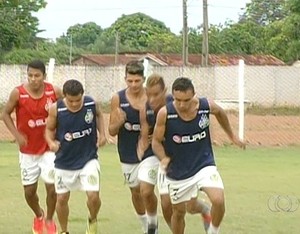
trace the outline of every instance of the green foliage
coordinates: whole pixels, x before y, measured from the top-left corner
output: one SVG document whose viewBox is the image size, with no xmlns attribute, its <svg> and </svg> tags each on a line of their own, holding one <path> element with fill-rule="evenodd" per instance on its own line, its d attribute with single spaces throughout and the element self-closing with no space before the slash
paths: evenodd
<svg viewBox="0 0 300 234">
<path fill-rule="evenodd" d="M 30 45 L 38 32 L 38 20 L 36 17 L 32 16 L 32 12 L 36 12 L 40 9 L 46 7 L 46 2 L 43 0 L 33 0 L 29 1 L 25 0 L 12 0 L 10 1 L 0 1 L 0 50 L 7 51 L 13 48 L 13 47 L 20 48 Z"/>
<path fill-rule="evenodd" d="M 90 45 L 94 44 L 96 40 L 101 34 L 103 30 L 100 26 L 93 22 L 87 22 L 89 23 L 81 24 L 77 24 L 72 26 L 68 28 L 67 33 L 66 35 L 63 35 L 57 40 L 63 43 L 68 44 L 70 43 L 70 40 L 72 40 L 72 44 L 76 47 L 85 49 Z"/>
<path fill-rule="evenodd" d="M 128 45 L 129 48 L 131 48 L 131 51 L 146 51 L 148 48 L 150 39 L 158 34 L 162 34 L 171 33 L 170 29 L 165 26 L 165 24 L 146 15 L 141 13 L 137 13 L 129 15 L 123 15 L 112 24 L 110 28 L 109 28 L 103 32 L 107 37 L 111 38 L 115 36 L 118 31 L 120 45 Z"/>
<path fill-rule="evenodd" d="M 246 4 L 246 8 L 244 13 L 241 17 L 240 22 L 249 21 L 249 20 L 257 23 L 261 25 L 266 25 L 278 20 L 280 20 L 284 18 L 288 15 L 288 11 L 285 7 L 286 0 L 252 0 L 251 2 Z"/>
</svg>

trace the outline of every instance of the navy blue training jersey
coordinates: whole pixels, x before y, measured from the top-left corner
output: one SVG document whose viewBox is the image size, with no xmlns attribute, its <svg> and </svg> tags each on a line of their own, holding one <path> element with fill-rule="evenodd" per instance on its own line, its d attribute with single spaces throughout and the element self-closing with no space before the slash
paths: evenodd
<svg viewBox="0 0 300 234">
<path fill-rule="evenodd" d="M 57 102 L 57 121 L 56 138 L 60 143 L 60 148 L 56 154 L 55 165 L 56 168 L 70 170 L 75 170 L 83 168 L 86 163 L 92 159 L 97 158 L 97 137 L 96 114 L 96 106 L 94 100 L 90 97 L 84 96 L 83 106 L 80 110 L 76 112 L 72 112 L 68 110 L 62 99 Z"/>
<path fill-rule="evenodd" d="M 186 121 L 180 118 L 172 102 L 166 105 L 167 111 L 166 128 L 164 145 L 166 153 L 171 159 L 170 163 L 167 169 L 167 176 L 175 180 L 182 180 L 190 177 L 194 175 L 203 168 L 207 166 L 215 165 L 209 129 L 209 115 L 210 111 L 208 102 L 206 98 L 200 98 L 199 101 L 200 102 L 198 112 L 195 118 L 189 121 Z"/>
<path fill-rule="evenodd" d="M 139 137 L 140 133 L 140 122 L 139 111 L 133 108 L 130 104 L 126 97 L 126 89 L 125 89 L 118 92 L 120 103 L 120 107 L 126 114 L 126 120 L 124 124 L 120 127 L 118 135 L 118 151 L 121 162 L 131 164 L 138 163 L 139 161 L 136 150 Z"/>
<path fill-rule="evenodd" d="M 157 113 L 152 110 L 148 102 L 146 104 L 146 120 L 149 126 L 149 133 L 147 134 L 152 135 L 153 133 L 153 131 L 156 123 Z M 143 159 L 148 157 L 154 155 L 151 144 L 150 144 L 148 148 L 145 152 Z M 172 102 L 174 100 L 172 95 L 167 95 L 166 98 L 166 103 Z"/>
</svg>

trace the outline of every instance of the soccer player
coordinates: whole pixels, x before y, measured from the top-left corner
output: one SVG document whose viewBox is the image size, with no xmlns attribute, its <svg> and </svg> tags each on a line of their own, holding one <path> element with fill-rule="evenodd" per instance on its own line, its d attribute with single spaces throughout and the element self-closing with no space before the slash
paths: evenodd
<svg viewBox="0 0 300 234">
<path fill-rule="evenodd" d="M 87 198 L 87 205 L 89 212 L 86 234 L 97 234 L 97 216 L 100 209 L 101 203 L 99 191 L 100 189 L 100 167 L 97 154 L 98 146 L 102 146 L 106 144 L 103 116 L 100 110 L 100 106 L 90 96 L 84 96 L 84 90 L 82 85 L 79 81 L 70 79 L 63 84 L 63 90 L 64 98 L 59 100 L 50 107 L 49 114 L 47 119 L 46 132 L 45 136 L 51 150 L 56 153 L 55 164 L 55 188 L 57 195 L 57 201 L 56 210 L 62 233 L 68 233 L 68 224 L 69 208 L 68 203 L 70 196 L 70 191 L 77 190 L 82 190 L 86 192 Z"/>
<path fill-rule="evenodd" d="M 45 64 L 41 61 L 37 60 L 30 62 L 27 66 L 27 81 L 13 89 L 10 94 L 8 101 L 5 106 L 2 115 L 3 120 L 5 124 L 14 137 L 19 147 L 19 159 L 21 172 L 21 176 L 26 202 L 35 215 L 32 228 L 34 234 L 42 234 L 45 227 L 48 234 L 52 234 L 56 233 L 56 226 L 53 217 L 55 211 L 56 197 L 54 186 L 54 161 L 55 155 L 50 151 L 44 136 L 46 121 L 49 106 L 62 96 L 60 89 L 45 81 L 46 75 Z M 47 195 L 46 200 L 47 209 L 45 214 L 39 203 L 39 198 L 37 192 L 39 176 L 44 181 Z M 12 116 L 14 109 L 16 114 L 16 126 L 14 123 Z"/>
<path fill-rule="evenodd" d="M 223 183 L 215 164 L 209 129 L 209 114 L 215 115 L 218 121 L 234 144 L 244 149 L 245 144 L 233 134 L 228 118 L 224 110 L 213 101 L 206 98 L 199 98 L 195 96 L 194 87 L 190 79 L 181 77 L 175 80 L 172 86 L 172 93 L 174 100 L 159 110 L 153 135 L 152 144 L 153 150 L 160 159 L 162 168 L 166 171 L 166 175 L 173 211 L 171 222 L 172 230 L 173 234 L 183 234 L 185 227 L 185 215 L 188 203 L 196 198 L 199 190 L 205 191 L 212 204 L 211 211 L 212 220 L 207 231 L 208 234 L 215 234 L 219 232 L 220 225 L 225 211 L 224 192 Z"/>
<path fill-rule="evenodd" d="M 140 125 L 139 110 L 144 108 L 147 98 L 145 90 L 143 86 L 144 78 L 144 67 L 142 62 L 133 60 L 126 65 L 125 76 L 125 80 L 128 87 L 113 95 L 111 102 L 111 111 L 109 127 L 109 133 L 113 136 L 118 135 L 118 151 L 121 163 L 122 170 L 126 183 L 129 187 L 131 192 L 132 202 L 138 217 L 141 222 L 143 233 L 153 234 L 157 232 L 157 198 L 154 192 L 154 187 L 156 183 L 157 173 L 157 168 L 159 162 L 157 158 L 150 154 L 137 155 L 137 145 L 140 133 Z"/>
<path fill-rule="evenodd" d="M 167 91 L 163 77 L 158 74 L 153 74 L 148 77 L 146 84 L 146 91 L 148 100 L 146 104 L 144 109 L 140 111 L 141 131 L 141 136 L 139 140 L 138 149 L 138 154 L 142 155 L 145 150 L 149 154 L 154 155 L 151 145 L 152 136 L 157 114 L 160 109 L 168 103 L 173 101 L 172 95 L 167 95 L 166 92 Z M 164 218 L 171 230 L 171 225 L 172 207 L 168 190 L 168 186 L 165 177 L 165 173 L 158 167 L 158 190 L 160 195 L 161 201 L 161 206 Z M 196 214 L 200 213 L 202 217 L 204 224 L 205 231 L 208 228 L 211 220 L 210 211 L 210 206 L 201 200 L 193 199 L 188 203 L 187 208 L 187 212 L 192 214 Z"/>
</svg>

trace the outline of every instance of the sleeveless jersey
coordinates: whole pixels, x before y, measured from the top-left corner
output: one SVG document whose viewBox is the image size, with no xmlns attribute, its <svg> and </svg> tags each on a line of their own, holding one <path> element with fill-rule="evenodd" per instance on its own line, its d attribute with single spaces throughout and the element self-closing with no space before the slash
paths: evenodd
<svg viewBox="0 0 300 234">
<path fill-rule="evenodd" d="M 139 163 L 136 150 L 139 137 L 140 133 L 140 124 L 139 111 L 133 108 L 130 104 L 126 97 L 126 89 L 125 89 L 118 92 L 120 103 L 120 107 L 126 114 L 126 120 L 124 124 L 120 127 L 118 135 L 118 144 L 117 144 L 119 156 L 122 163 L 126 163 L 130 164 Z"/>
<path fill-rule="evenodd" d="M 55 167 L 60 169 L 71 170 L 75 170 L 82 169 L 86 163 L 92 159 L 97 158 L 97 136 L 96 113 L 96 106 L 94 100 L 90 97 L 84 95 L 83 105 L 81 109 L 76 112 L 72 112 L 68 110 L 63 100 L 59 100 L 57 103 L 57 119 L 56 138 L 60 143 L 60 149 L 56 152 Z"/>
<path fill-rule="evenodd" d="M 17 130 L 23 134 L 27 136 L 27 145 L 20 148 L 20 152 L 27 154 L 39 155 L 49 150 L 48 144 L 45 140 L 44 136 L 46 121 L 48 114 L 48 108 L 52 103 L 56 102 L 57 98 L 53 87 L 50 83 L 44 82 L 44 92 L 42 97 L 37 99 L 33 98 L 26 90 L 23 84 L 17 87 L 19 94 L 19 98 L 18 103 L 16 107 L 16 122 Z"/>
<path fill-rule="evenodd" d="M 215 165 L 214 157 L 212 147 L 209 128 L 209 115 L 210 111 L 208 102 L 206 98 L 199 98 L 200 105 L 196 117 L 190 121 L 186 121 L 180 118 L 172 102 L 166 105 L 167 113 L 165 137 L 164 145 L 166 153 L 171 159 L 170 163 L 167 169 L 167 176 L 175 180 L 182 180 L 190 177 L 196 174 L 198 171 L 207 166 Z"/>
<path fill-rule="evenodd" d="M 151 108 L 148 102 L 146 104 L 146 120 L 149 126 L 149 135 L 152 135 L 156 122 L 157 113 Z M 152 149 L 151 143 L 150 145 L 147 150 L 146 150 L 143 158 L 146 158 L 150 156 L 155 155 Z M 172 95 L 167 95 L 166 98 L 166 103 L 172 102 L 174 100 Z"/>
</svg>

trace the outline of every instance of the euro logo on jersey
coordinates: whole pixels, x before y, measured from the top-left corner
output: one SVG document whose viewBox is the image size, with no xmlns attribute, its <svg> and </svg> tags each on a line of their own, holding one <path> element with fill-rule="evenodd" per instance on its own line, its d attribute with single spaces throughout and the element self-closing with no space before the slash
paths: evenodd
<svg viewBox="0 0 300 234">
<path fill-rule="evenodd" d="M 85 122 L 88 124 L 92 123 L 94 115 L 93 114 L 92 110 L 91 109 L 87 109 L 87 112 L 85 116 Z"/>
<path fill-rule="evenodd" d="M 208 127 L 209 125 L 209 119 L 207 115 L 206 114 L 202 114 L 201 116 L 198 124 L 201 129 L 204 129 Z"/>
</svg>

